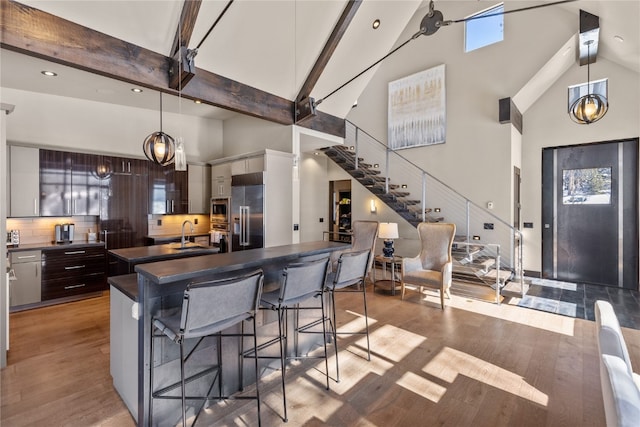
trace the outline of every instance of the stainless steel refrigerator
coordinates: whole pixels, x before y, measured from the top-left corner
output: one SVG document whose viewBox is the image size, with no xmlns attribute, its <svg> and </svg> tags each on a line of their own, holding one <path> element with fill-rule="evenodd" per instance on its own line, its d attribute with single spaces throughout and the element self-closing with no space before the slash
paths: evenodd
<svg viewBox="0 0 640 427">
<path fill-rule="evenodd" d="M 237 251 L 264 247 L 264 195 L 263 172 L 232 176 L 231 214 L 232 230 L 231 251 Z"/>
</svg>

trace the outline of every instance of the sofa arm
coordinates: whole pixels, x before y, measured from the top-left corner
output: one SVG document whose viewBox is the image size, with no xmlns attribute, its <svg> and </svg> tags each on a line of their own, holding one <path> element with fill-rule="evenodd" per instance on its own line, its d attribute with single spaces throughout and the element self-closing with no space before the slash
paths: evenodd
<svg viewBox="0 0 640 427">
<path fill-rule="evenodd" d="M 626 427 L 637 426 L 640 419 L 640 391 L 629 373 L 625 362 L 620 358 L 616 356 L 605 354 L 601 354 L 602 371 L 601 382 L 605 413 L 607 426 Z"/>
</svg>

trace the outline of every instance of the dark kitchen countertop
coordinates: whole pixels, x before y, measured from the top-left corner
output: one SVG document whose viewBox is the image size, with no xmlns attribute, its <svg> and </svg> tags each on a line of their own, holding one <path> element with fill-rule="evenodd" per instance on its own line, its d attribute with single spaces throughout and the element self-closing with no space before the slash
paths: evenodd
<svg viewBox="0 0 640 427">
<path fill-rule="evenodd" d="M 331 252 L 349 247 L 347 244 L 335 242 L 319 241 L 287 245 L 227 253 L 218 254 L 214 256 L 208 255 L 171 260 L 166 262 L 156 262 L 137 265 L 134 270 L 148 279 L 151 285 L 160 285 L 187 280 L 209 273 L 225 273 L 241 269 L 260 268 L 265 262 L 272 263 L 282 263 L 299 259 L 302 253 L 307 256 Z"/>
<path fill-rule="evenodd" d="M 131 264 L 145 263 L 185 257 L 189 257 L 197 255 L 208 255 L 217 253 L 220 249 L 213 247 L 204 247 L 188 243 L 189 249 L 175 249 L 180 243 L 171 243 L 169 244 L 126 248 L 109 250 L 109 254 Z"/>
<path fill-rule="evenodd" d="M 138 302 L 138 291 L 137 274 L 135 273 L 123 275 L 110 277 L 109 276 L 108 281 L 109 284 L 117 289 L 133 301 Z"/>
<path fill-rule="evenodd" d="M 31 250 L 49 250 L 71 248 L 75 249 L 85 247 L 105 247 L 104 242 L 97 242 L 78 241 L 66 244 L 46 243 L 25 244 L 21 244 L 17 246 L 7 246 L 7 250 L 10 252 L 26 251 Z"/>
</svg>

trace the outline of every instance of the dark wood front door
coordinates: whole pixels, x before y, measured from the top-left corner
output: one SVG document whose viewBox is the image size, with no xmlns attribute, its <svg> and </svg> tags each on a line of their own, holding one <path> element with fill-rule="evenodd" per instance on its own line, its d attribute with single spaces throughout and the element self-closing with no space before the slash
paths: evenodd
<svg viewBox="0 0 640 427">
<path fill-rule="evenodd" d="M 569 281 L 638 289 L 638 139 L 565 147 L 548 148 L 543 150 L 542 257 L 543 277 Z"/>
</svg>

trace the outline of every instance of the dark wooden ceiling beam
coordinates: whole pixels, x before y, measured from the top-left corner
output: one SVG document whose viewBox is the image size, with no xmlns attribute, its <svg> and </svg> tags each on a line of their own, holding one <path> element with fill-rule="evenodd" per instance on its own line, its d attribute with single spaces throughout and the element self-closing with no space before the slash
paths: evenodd
<svg viewBox="0 0 640 427">
<path fill-rule="evenodd" d="M 308 97 L 319 79 L 334 52 L 355 15 L 363 0 L 349 0 L 318 58 L 308 75 L 296 99 L 299 102 Z"/>
<path fill-rule="evenodd" d="M 173 59 L 63 19 L 34 8 L 10 0 L 0 0 L 0 46 L 10 50 L 144 87 L 176 95 L 177 91 L 170 88 L 168 71 Z M 182 92 L 182 96 L 189 99 L 197 99 L 210 105 L 285 125 L 294 124 L 294 102 L 202 69 L 198 69 L 197 74 Z M 327 114 L 323 114 L 306 121 L 303 126 L 338 136 L 344 137 L 344 120 Z"/>
<path fill-rule="evenodd" d="M 169 58 L 151 51 L 63 19 L 31 7 L 12 1 L 0 0 L 1 9 L 0 30 L 0 45 L 4 48 L 108 77 L 159 90 L 168 88 L 168 76 Z"/>
<path fill-rule="evenodd" d="M 182 90 L 195 75 L 196 70 L 194 56 L 188 51 L 188 47 L 197 18 L 199 9 L 201 4 L 201 0 L 184 0 L 180 18 L 172 46 L 171 51 L 172 62 L 169 71 L 169 87 L 178 90 Z"/>
<path fill-rule="evenodd" d="M 175 34 L 172 46 L 171 53 L 172 56 L 176 54 L 180 46 L 188 47 L 194 30 L 198 14 L 202 0 L 184 0 L 183 6 L 178 27 Z"/>
</svg>

